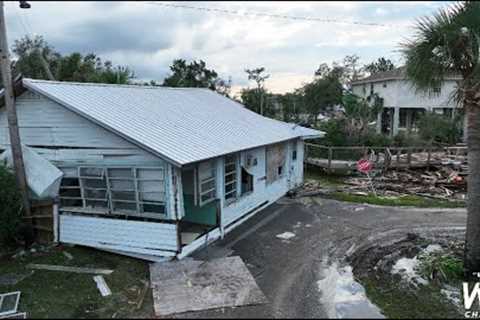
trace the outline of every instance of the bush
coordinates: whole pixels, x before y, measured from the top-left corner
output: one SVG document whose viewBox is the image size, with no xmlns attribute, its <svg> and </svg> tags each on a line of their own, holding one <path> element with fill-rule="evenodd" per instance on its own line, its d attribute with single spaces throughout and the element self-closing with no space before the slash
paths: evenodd
<svg viewBox="0 0 480 320">
<path fill-rule="evenodd" d="M 385 135 L 376 133 L 374 129 L 370 128 L 367 133 L 352 135 L 347 133 L 346 126 L 346 119 L 343 118 L 339 119 L 331 119 L 321 125 L 319 129 L 325 132 L 325 136 L 318 143 L 330 146 L 362 146 L 379 147 L 390 146 L 392 143 L 392 139 Z"/>
<path fill-rule="evenodd" d="M 393 146 L 398 147 L 421 147 L 426 145 L 430 145 L 430 143 L 422 139 L 418 134 L 412 133 L 403 132 L 399 132 L 393 139 Z"/>
<path fill-rule="evenodd" d="M 462 123 L 463 116 L 459 114 L 453 119 L 442 115 L 431 112 L 427 112 L 419 118 L 418 124 L 420 137 L 424 140 L 434 143 L 453 144 L 457 143 L 461 141 L 463 128 Z"/>
<path fill-rule="evenodd" d="M 21 222 L 22 210 L 22 200 L 21 195 L 17 187 L 15 177 L 5 166 L 0 163 L 0 245 L 11 245 L 14 241 Z"/>
</svg>

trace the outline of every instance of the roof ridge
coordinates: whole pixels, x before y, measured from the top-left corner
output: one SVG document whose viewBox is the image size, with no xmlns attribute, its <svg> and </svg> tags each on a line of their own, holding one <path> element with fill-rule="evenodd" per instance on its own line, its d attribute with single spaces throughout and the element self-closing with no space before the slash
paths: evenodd
<svg viewBox="0 0 480 320">
<path fill-rule="evenodd" d="M 183 90 L 188 90 L 192 89 L 199 90 L 203 90 L 208 89 L 206 90 L 212 91 L 210 89 L 202 87 L 176 87 L 158 86 L 154 86 L 138 84 L 118 84 L 106 83 L 84 82 L 61 81 L 55 80 L 34 79 L 30 78 L 23 78 L 23 81 L 34 83 L 43 83 L 52 84 L 67 85 L 90 86 L 104 87 L 127 88 L 150 89 L 160 89 Z"/>
</svg>

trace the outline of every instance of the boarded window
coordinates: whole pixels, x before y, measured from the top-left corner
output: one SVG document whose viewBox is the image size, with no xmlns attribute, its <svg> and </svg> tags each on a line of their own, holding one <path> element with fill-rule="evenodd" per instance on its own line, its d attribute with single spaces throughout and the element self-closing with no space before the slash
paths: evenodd
<svg viewBox="0 0 480 320">
<path fill-rule="evenodd" d="M 99 211 L 106 214 L 121 214 L 155 218 L 165 218 L 166 212 L 166 192 L 164 168 L 160 167 L 143 168 L 121 167 L 80 167 L 75 170 L 71 168 L 62 168 L 65 174 L 60 189 L 60 196 L 62 207 L 71 207 Z"/>
<path fill-rule="evenodd" d="M 214 161 L 206 161 L 208 162 L 203 162 L 198 165 L 198 178 L 199 188 L 198 186 L 199 194 L 199 202 L 200 206 L 209 203 L 214 200 L 215 200 L 216 196 L 216 178 Z"/>
<path fill-rule="evenodd" d="M 286 159 L 286 151 L 285 144 L 281 143 L 282 144 L 276 144 L 267 146 L 266 151 L 266 178 L 267 176 L 266 182 L 271 183 L 279 179 L 283 176 Z"/>
<path fill-rule="evenodd" d="M 237 196 L 237 155 L 230 155 L 225 157 L 224 172 L 224 184 L 225 188 L 224 192 L 226 201 L 233 201 Z"/>
</svg>

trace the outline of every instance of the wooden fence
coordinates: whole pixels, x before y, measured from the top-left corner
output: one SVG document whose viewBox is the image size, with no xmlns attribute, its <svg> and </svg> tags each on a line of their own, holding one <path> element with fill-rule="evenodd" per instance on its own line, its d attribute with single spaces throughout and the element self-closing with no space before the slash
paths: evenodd
<svg viewBox="0 0 480 320">
<path fill-rule="evenodd" d="M 426 167 L 434 165 L 438 165 L 445 161 L 466 161 L 467 147 L 463 146 L 433 147 L 429 146 L 421 147 L 382 147 L 350 146 L 346 147 L 340 146 L 328 146 L 305 143 L 305 163 L 323 168 L 331 172 L 335 170 L 352 170 L 356 168 L 356 162 L 362 158 L 369 158 L 374 163 L 375 168 L 385 170 L 392 168 L 407 168 Z"/>
</svg>

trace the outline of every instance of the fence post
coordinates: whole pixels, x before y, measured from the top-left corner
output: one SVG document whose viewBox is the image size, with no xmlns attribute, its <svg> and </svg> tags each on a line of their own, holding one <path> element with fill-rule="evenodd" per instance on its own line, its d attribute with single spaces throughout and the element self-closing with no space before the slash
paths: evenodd
<svg viewBox="0 0 480 320">
<path fill-rule="evenodd" d="M 431 157 L 431 147 L 428 147 L 427 160 L 427 167 L 430 167 Z"/>
<path fill-rule="evenodd" d="M 411 159 L 412 149 L 410 148 L 406 149 L 408 150 L 407 153 L 407 165 L 409 169 L 411 166 Z"/>
<path fill-rule="evenodd" d="M 332 170 L 331 169 L 331 164 L 333 155 L 333 151 L 332 147 L 329 147 L 328 152 L 328 170 L 330 174 Z"/>
</svg>

